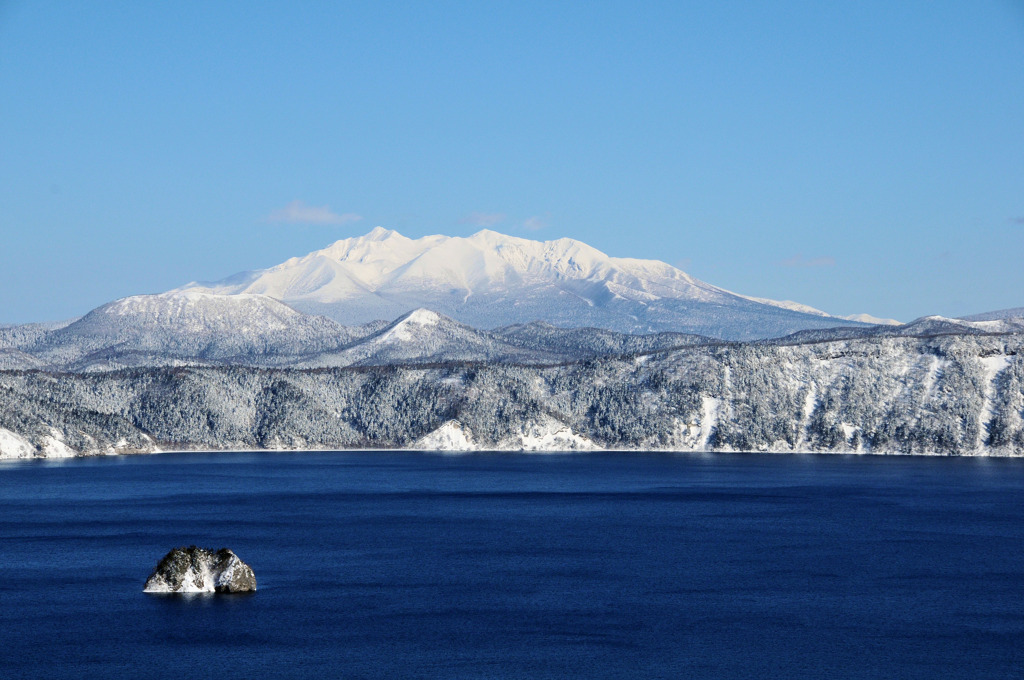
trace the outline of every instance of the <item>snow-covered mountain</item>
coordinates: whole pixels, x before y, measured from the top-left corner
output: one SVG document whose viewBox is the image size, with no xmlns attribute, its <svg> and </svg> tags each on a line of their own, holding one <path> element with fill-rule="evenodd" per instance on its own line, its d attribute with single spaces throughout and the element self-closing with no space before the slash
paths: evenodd
<svg viewBox="0 0 1024 680">
<path fill-rule="evenodd" d="M 69 370 L 80 370 L 189 363 L 247 363 L 258 357 L 257 364 L 273 363 L 274 357 L 327 351 L 343 347 L 377 328 L 347 328 L 330 319 L 303 313 L 267 296 L 255 295 L 226 296 L 188 292 L 128 297 L 103 305 L 70 324 L 29 338 L 26 342 L 7 348 L 13 358 L 13 350 L 29 355 L 42 364 Z"/>
<path fill-rule="evenodd" d="M 510 344 L 488 332 L 480 331 L 429 310 L 420 308 L 404 315 L 390 324 L 345 348 L 334 352 L 321 353 L 295 365 L 302 367 L 362 366 L 413 363 L 493 362 L 498 363 L 538 363 L 546 361 L 563 361 L 571 358 L 571 354 L 545 350 L 542 343 L 527 345 Z"/>
<path fill-rule="evenodd" d="M 964 318 L 948 318 L 940 316 L 929 316 L 913 321 L 910 325 L 928 322 L 939 324 L 949 324 L 966 328 L 982 333 L 990 333 L 999 334 L 1024 332 L 1024 315 L 1006 314 L 1015 310 L 1005 310 L 1004 316 L 996 316 L 1002 312 L 982 314 Z"/>
<path fill-rule="evenodd" d="M 229 366 L 313 368 L 407 364 L 446 364 L 487 363 L 533 365 L 569 363 L 596 357 L 640 355 L 686 347 L 724 344 L 719 339 L 679 333 L 628 334 L 597 328 L 563 328 L 544 322 L 511 325 L 488 331 L 476 329 L 423 307 L 406 313 L 391 323 L 380 321 L 348 327 L 326 317 L 307 314 L 263 294 L 219 294 L 190 291 L 128 297 L 102 306 L 69 323 L 4 328 L 0 338 L 0 370 L 46 370 L 68 372 L 88 372 L 155 366 Z M 876 337 L 934 337 L 946 335 L 1018 334 L 1024 332 L 1024 319 L 973 321 L 932 316 L 901 325 L 853 326 L 804 330 L 783 337 L 758 340 L 763 344 L 782 345 Z"/>
<path fill-rule="evenodd" d="M 579 241 L 565 239 L 543 242 L 508 236 L 485 230 L 466 238 L 435 235 L 413 240 L 380 226 L 364 236 L 340 240 L 326 248 L 267 269 L 243 272 L 214 283 L 192 283 L 178 290 L 222 294 L 258 294 L 278 299 L 300 310 L 327 316 L 347 325 L 395 317 L 417 308 L 430 309 L 477 328 L 492 328 L 541 320 L 562 327 L 594 327 L 629 333 L 672 331 L 729 339 L 747 339 L 779 336 L 803 329 L 862 325 L 797 304 L 744 297 L 698 280 L 661 261 L 611 257 Z"/>
<path fill-rule="evenodd" d="M 903 324 L 900 321 L 889 318 L 881 318 L 865 313 L 858 314 L 848 315 L 841 317 L 845 319 L 875 325 L 893 325 L 897 326 Z"/>
<path fill-rule="evenodd" d="M 1024 323 L 1024 307 L 1018 307 L 965 316 L 960 319 L 967 321 L 985 321 L 1008 320 L 1014 320 L 1019 323 Z"/>
<path fill-rule="evenodd" d="M 6 337 L 0 337 L 0 370 L 50 370 L 68 372 L 93 372 L 126 368 L 168 366 L 230 366 L 315 368 L 401 364 L 466 363 L 546 364 L 709 342 L 708 338 L 680 334 L 628 335 L 597 329 L 563 329 L 541 323 L 481 331 L 424 308 L 415 310 L 390 323 L 379 321 L 349 328 L 324 317 L 305 314 L 267 296 L 247 294 L 229 295 L 189 292 L 128 297 L 102 306 L 69 324 L 53 324 L 48 329 L 8 327 Z"/>
</svg>

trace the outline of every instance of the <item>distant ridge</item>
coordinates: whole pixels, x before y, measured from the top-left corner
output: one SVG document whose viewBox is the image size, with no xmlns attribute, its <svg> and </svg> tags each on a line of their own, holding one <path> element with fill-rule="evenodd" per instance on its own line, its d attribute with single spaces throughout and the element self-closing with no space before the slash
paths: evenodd
<svg viewBox="0 0 1024 680">
<path fill-rule="evenodd" d="M 260 294 L 280 300 L 299 310 L 324 315 L 348 326 L 397 317 L 419 307 L 429 309 L 476 328 L 491 328 L 542 321 L 563 327 L 595 327 L 626 333 L 679 332 L 735 340 L 775 337 L 802 330 L 865 325 L 860 322 L 833 316 L 801 304 L 746 297 L 703 282 L 662 261 L 611 257 L 580 241 L 565 238 L 551 241 L 535 241 L 484 230 L 469 237 L 428 236 L 413 240 L 379 226 L 366 235 L 337 241 L 325 248 L 266 269 L 242 272 L 214 283 L 191 283 L 177 290 L 233 295 Z"/>
<path fill-rule="evenodd" d="M 478 330 L 427 309 L 416 309 L 389 323 L 382 321 L 348 327 L 325 317 L 302 313 L 268 296 L 251 294 L 223 295 L 190 291 L 128 297 L 101 306 L 69 324 L 9 329 L 0 336 L 0 370 L 54 370 L 68 372 L 92 372 L 156 366 L 237 366 L 311 368 L 476 362 L 516 364 L 561 363 L 585 358 L 700 343 L 707 338 L 670 333 L 645 336 L 624 335 L 597 329 L 562 329 L 539 323 L 489 331 Z"/>
<path fill-rule="evenodd" d="M 994 321 L 1014 319 L 1024 319 L 1024 307 L 1011 308 L 972 315 L 959 318 L 965 321 Z"/>
</svg>

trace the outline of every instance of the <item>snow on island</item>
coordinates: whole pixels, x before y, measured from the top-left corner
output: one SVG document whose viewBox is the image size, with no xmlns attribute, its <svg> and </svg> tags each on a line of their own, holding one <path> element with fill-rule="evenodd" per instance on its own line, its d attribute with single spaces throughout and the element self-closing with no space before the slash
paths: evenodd
<svg viewBox="0 0 1024 680">
<path fill-rule="evenodd" d="M 174 549 L 164 556 L 145 583 L 144 592 L 177 594 L 198 593 L 230 593 L 251 592 L 256 590 L 256 580 L 252 569 L 228 548 L 212 551 L 194 545 Z"/>
</svg>

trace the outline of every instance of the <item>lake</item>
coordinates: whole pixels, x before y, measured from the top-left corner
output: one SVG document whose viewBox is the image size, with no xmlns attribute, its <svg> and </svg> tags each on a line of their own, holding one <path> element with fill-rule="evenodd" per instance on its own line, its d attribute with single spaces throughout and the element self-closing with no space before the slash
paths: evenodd
<svg viewBox="0 0 1024 680">
<path fill-rule="evenodd" d="M 0 464 L 0 677 L 19 678 L 157 677 L 404 678 L 719 678 L 1019 678 L 1024 672 L 1024 460 L 732 454 L 440 455 L 386 452 L 173 454 Z M 249 596 L 162 596 L 142 594 L 144 579 L 168 549 L 186 544 L 232 548 L 256 573 L 260 590 Z"/>
</svg>

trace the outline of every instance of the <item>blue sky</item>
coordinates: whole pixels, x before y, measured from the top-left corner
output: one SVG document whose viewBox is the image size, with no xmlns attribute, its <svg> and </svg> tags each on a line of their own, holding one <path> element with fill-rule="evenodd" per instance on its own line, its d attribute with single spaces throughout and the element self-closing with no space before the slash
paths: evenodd
<svg viewBox="0 0 1024 680">
<path fill-rule="evenodd" d="M 662 259 L 716 285 L 750 295 L 795 300 L 839 314 L 864 312 L 906 320 L 930 313 L 958 315 L 1024 304 L 1024 1 L 947 2 L 434 2 L 400 3 L 63 2 L 0 0 L 0 323 L 68 318 L 112 299 L 271 265 L 381 224 L 413 237 L 431 233 L 467 235 L 485 227 L 534 239 L 578 238 L 612 255 Z"/>
</svg>

